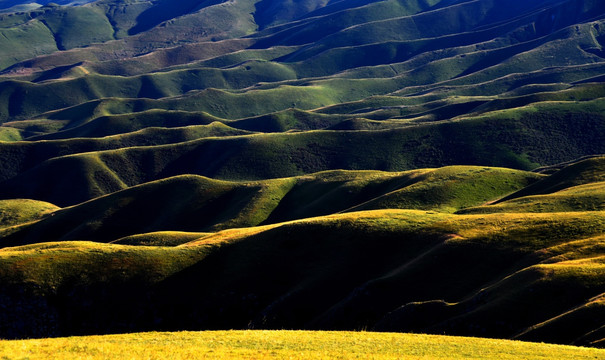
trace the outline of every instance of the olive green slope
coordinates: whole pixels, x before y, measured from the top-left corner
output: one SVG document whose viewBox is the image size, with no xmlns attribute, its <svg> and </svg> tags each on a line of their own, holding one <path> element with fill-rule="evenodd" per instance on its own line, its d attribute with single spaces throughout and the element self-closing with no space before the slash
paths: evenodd
<svg viewBox="0 0 605 360">
<path fill-rule="evenodd" d="M 37 220 L 55 211 L 60 209 L 60 208 L 52 204 L 44 202 L 25 199 L 15 199 L 11 200 L 0 200 L 0 228 L 3 228 L 15 225 L 29 222 Z"/>
<path fill-rule="evenodd" d="M 11 246 L 29 243 L 85 239 L 103 242 L 110 242 L 126 236 L 159 231 L 180 231 L 203 232 L 273 223 L 354 210 L 359 207 L 366 209 L 400 208 L 407 209 L 428 209 L 449 212 L 495 200 L 524 187 L 543 177 L 534 173 L 498 168 L 456 166 L 447 168 L 415 170 L 399 173 L 368 171 L 331 171 L 297 177 L 249 182 L 228 182 L 190 175 L 184 175 L 143 184 L 55 212 L 42 220 L 7 229 L 3 232 L 0 246 Z"/>
<path fill-rule="evenodd" d="M 506 338 L 603 347 L 605 216 L 605 116 L 605 5 L 601 0 L 427 1 L 384 0 L 322 1 L 235 0 L 131 1 L 102 0 L 74 6 L 51 5 L 0 14 L 0 338 L 19 338 L 143 331 L 253 328 L 399 331 Z"/>
<path fill-rule="evenodd" d="M 605 210 L 605 173 L 604 169 L 605 161 L 604 157 L 595 157 L 571 164 L 555 172 L 551 175 L 501 199 L 488 206 L 477 207 L 461 210 L 461 212 L 469 213 L 524 212 L 567 212 L 601 210 Z"/>
<path fill-rule="evenodd" d="M 541 5 L 519 1 L 511 5 L 489 1 L 464 3 L 454 6 L 438 7 L 426 12 L 428 4 L 416 5 L 392 1 L 385 1 L 325 14 L 279 26 L 306 31 L 320 37 L 284 44 L 271 36 L 283 35 L 284 30 L 276 30 L 274 35 L 258 35 L 257 49 L 237 51 L 239 62 L 215 59 L 200 63 L 195 61 L 188 67 L 123 78 L 110 76 L 111 70 L 100 70 L 105 76 L 94 74 L 98 59 L 70 52 L 64 56 L 80 60 L 68 64 L 44 65 L 48 73 L 30 79 L 45 82 L 36 86 L 30 83 L 7 83 L 3 86 L 12 100 L 11 110 L 5 115 L 14 118 L 27 118 L 46 111 L 104 97 L 154 97 L 176 96 L 193 89 L 217 88 L 222 89 L 237 89 L 261 82 L 273 82 L 296 78 L 338 75 L 340 71 L 356 68 L 348 77 L 381 78 L 363 82 L 364 90 L 344 98 L 334 84 L 328 88 L 336 94 L 318 93 L 311 88 L 301 87 L 300 91 L 316 99 L 294 105 L 305 109 L 350 100 L 358 100 L 370 95 L 383 94 L 409 87 L 447 81 L 457 84 L 477 84 L 519 72 L 546 71 L 549 66 L 570 67 L 603 62 L 598 50 L 601 46 L 603 27 L 599 19 L 589 23 L 605 10 L 597 2 L 580 5 L 575 0 L 551 5 L 548 12 L 534 10 Z M 180 58 L 177 52 L 156 57 L 151 53 L 140 58 L 142 64 L 130 68 L 152 70 L 147 63 L 159 62 L 156 70 L 168 66 L 164 58 Z M 274 103 L 272 108 L 256 109 L 246 115 L 212 111 L 213 115 L 230 117 L 256 115 L 285 108 Z M 433 18 L 453 19 L 461 17 L 469 21 L 442 21 L 441 27 L 422 28 L 423 24 L 434 24 Z M 329 30 L 313 29 L 347 23 L 341 17 L 351 16 L 349 27 Z M 46 93 L 47 101 L 28 102 L 32 96 L 22 96 L 25 91 L 29 94 Z M 388 31 L 393 26 L 400 28 L 401 22 L 419 24 L 405 31 Z M 243 0 L 229 8 L 236 14 L 250 4 Z M 294 45 L 293 53 L 274 51 L 276 45 Z M 23 69 L 13 71 L 26 74 L 37 65 L 26 63 Z M 204 9 L 226 6 L 209 5 L 194 16 L 209 18 Z M 232 57 L 233 47 L 224 46 L 221 54 Z M 176 22 L 152 30 L 177 27 Z M 121 67 L 114 62 L 109 62 L 108 68 Z M 552 57 L 547 55 L 554 52 L 566 55 Z M 511 10 L 525 14 L 520 19 Z M 267 49 L 268 58 L 262 55 L 261 49 Z M 359 87 L 348 84 L 346 91 Z M 383 78 L 397 75 L 396 81 Z M 91 68 L 81 62 L 92 61 Z M 235 107 L 246 108 L 245 101 Z M 117 70 L 114 75 L 123 75 L 123 70 Z M 59 75 L 58 83 L 49 81 Z M 549 75 L 550 81 L 556 80 L 556 75 Z M 208 47 L 222 47 L 211 42 Z M 573 17 L 564 13 L 572 9 Z M 495 26 L 482 28 L 481 23 Z M 66 89 L 80 89 L 66 93 Z M 101 6 L 102 2 L 88 7 Z M 123 51 L 126 58 L 129 51 Z M 111 46 L 121 46 L 110 42 Z"/>
<path fill-rule="evenodd" d="M 12 103 L 0 115 L 0 121 L 31 118 L 46 112 L 71 106 L 102 98 L 172 98 L 157 102 L 151 101 L 147 106 L 176 108 L 170 104 L 179 99 L 185 100 L 179 109 L 191 110 L 191 104 L 218 117 L 234 118 L 252 116 L 294 107 L 309 109 L 351 101 L 360 100 L 372 95 L 384 95 L 400 90 L 401 96 L 413 89 L 420 91 L 417 87 L 434 88 L 434 84 L 457 86 L 481 84 L 491 81 L 502 82 L 502 76 L 523 72 L 537 72 L 535 82 L 553 84 L 583 80 L 602 74 L 602 58 L 584 50 L 601 44 L 595 41 L 595 24 L 586 24 L 576 32 L 569 28 L 563 29 L 547 38 L 539 38 L 541 43 L 526 45 L 514 51 L 506 47 L 496 50 L 448 53 L 440 60 L 431 51 L 428 64 L 424 61 L 403 62 L 379 56 L 388 66 L 364 67 L 371 64 L 350 65 L 361 69 L 338 74 L 347 67 L 327 68 L 322 70 L 331 59 L 342 65 L 341 59 L 369 59 L 379 50 L 354 48 L 358 54 L 326 54 L 326 59 L 316 56 L 299 63 L 292 63 L 261 60 L 250 60 L 227 68 L 199 67 L 166 71 L 128 77 L 96 74 L 92 73 L 82 76 L 69 75 L 56 81 L 30 82 L 10 80 L 4 82 L 0 100 Z M 492 86 L 480 87 L 482 95 L 496 95 L 512 89 Z M 583 71 L 579 77 L 573 71 L 578 66 L 595 64 L 593 71 Z M 212 107 L 207 101 L 217 101 L 235 104 L 226 108 Z M 469 95 L 467 88 L 453 90 L 453 95 Z M 318 76 L 329 77 L 310 81 L 295 80 Z M 261 104 L 250 104 L 250 99 L 264 98 Z M 565 57 L 547 57 L 553 53 L 566 53 Z M 187 93 L 192 90 L 216 89 L 194 94 Z M 562 67 L 557 72 L 547 71 L 548 67 Z M 256 88 L 243 90 L 259 83 L 268 83 Z M 503 53 L 488 61 L 492 56 L 493 51 Z M 313 70 L 310 74 L 305 66 Z M 188 94 L 184 99 L 179 96 Z M 88 118 L 94 114 L 85 114 Z"/>
<path fill-rule="evenodd" d="M 602 115 L 595 113 L 555 111 L 547 115 L 543 112 L 527 109 L 510 114 L 501 113 L 451 122 L 440 122 L 398 129 L 377 131 L 315 131 L 248 135 L 217 138 L 205 138 L 166 145 L 118 148 L 130 137 L 117 137 L 0 144 L 0 154 L 4 165 L 0 194 L 2 198 L 21 197 L 48 201 L 62 206 L 71 205 L 130 186 L 181 174 L 195 174 L 225 180 L 256 180 L 293 176 L 333 169 L 375 169 L 389 171 L 402 171 L 416 168 L 437 167 L 446 164 L 490 165 L 528 170 L 541 165 L 560 162 L 587 154 L 605 153 L 602 135 L 605 131 Z M 61 189 L 73 189 L 67 193 Z"/>
<path fill-rule="evenodd" d="M 247 227 L 353 211 L 387 209 L 413 209 L 462 214 L 584 212 L 603 210 L 603 156 L 571 164 L 550 175 L 499 168 L 458 166 L 433 169 L 413 170 L 399 173 L 372 171 L 330 171 L 296 177 L 244 182 L 221 181 L 193 175 L 184 175 L 151 182 L 125 189 L 126 184 L 117 182 L 115 192 L 78 205 L 62 209 L 42 206 L 47 203 L 26 200 L 5 200 L 7 226 L 2 232 L 2 247 L 40 242 L 66 240 L 89 240 L 108 242 L 139 234 L 162 231 L 206 232 L 232 228 Z M 547 189 L 554 184 L 565 188 L 545 195 L 532 195 L 539 189 Z"/>
<path fill-rule="evenodd" d="M 75 38 L 70 29 L 93 14 L 106 18 L 118 40 L 58 53 L 54 55 L 31 59 L 5 72 L 0 87 L 0 117 L 3 141 L 32 140 L 3 148 L 0 154 L 5 168 L 2 180 L 24 175 L 35 167 L 55 167 L 43 161 L 67 155 L 146 145 L 172 144 L 204 137 L 242 135 L 237 131 L 173 130 L 153 129 L 112 139 L 40 144 L 33 140 L 118 135 L 156 126 L 173 128 L 219 121 L 238 130 L 261 132 L 324 130 L 335 133 L 313 133 L 286 138 L 304 144 L 298 149 L 283 145 L 285 137 L 270 137 L 266 144 L 249 149 L 250 139 L 228 140 L 212 145 L 213 151 L 190 154 L 190 145 L 178 145 L 175 151 L 188 150 L 194 165 L 171 165 L 165 176 L 192 173 L 224 179 L 258 179 L 288 176 L 337 168 L 395 170 L 462 164 L 501 166 L 527 169 L 603 152 L 601 137 L 603 87 L 599 79 L 605 69 L 600 50 L 604 38 L 603 5 L 596 1 L 531 2 L 447 2 L 357 1 L 344 4 L 309 1 L 294 5 L 271 1 L 187 2 L 175 7 L 166 1 L 120 4 L 108 0 L 75 7 L 46 7 L 28 12 L 1 15 L 1 23 L 8 29 L 41 20 L 60 44 L 72 42 L 75 47 L 92 42 Z M 158 176 L 137 165 L 128 175 L 108 164 L 109 169 L 128 186 L 140 183 L 122 177 L 156 180 Z M 91 195 L 77 197 L 77 202 L 120 188 L 112 185 L 101 191 L 90 191 L 90 176 L 67 176 L 85 184 L 75 185 L 77 190 Z M 268 164 L 267 170 L 260 172 L 238 161 L 242 143 L 259 164 Z M 363 133 L 351 135 L 342 131 L 384 130 L 371 136 L 386 142 L 380 153 Z M 480 116 L 468 123 L 437 123 L 427 137 L 426 123 Z M 225 164 L 215 164 L 227 145 L 236 158 Z M 181 36 L 184 28 L 198 27 L 211 21 L 204 35 L 194 31 Z M 163 155 L 155 155 L 160 168 L 167 166 Z M 346 142 L 367 150 L 359 155 Z M 343 152 L 354 154 L 347 159 L 337 157 Z M 541 140 L 528 144 L 532 136 Z M 214 15 L 223 14 L 220 24 Z M 426 148 L 413 145 L 420 140 Z M 155 154 L 164 150 L 147 149 Z M 492 115 L 496 110 L 510 111 Z"/>
<path fill-rule="evenodd" d="M 0 311 L 2 337 L 23 337 L 150 330 L 238 328 L 361 329 L 411 331 L 507 338 L 515 338 L 598 346 L 602 341 L 602 304 L 599 297 L 604 291 L 603 246 L 605 218 L 601 212 L 527 214 L 459 215 L 407 210 L 377 210 L 314 218 L 256 228 L 226 230 L 177 247 L 148 247 L 111 245 L 81 242 L 48 243 L 0 250 L 3 303 L 8 306 Z"/>
</svg>

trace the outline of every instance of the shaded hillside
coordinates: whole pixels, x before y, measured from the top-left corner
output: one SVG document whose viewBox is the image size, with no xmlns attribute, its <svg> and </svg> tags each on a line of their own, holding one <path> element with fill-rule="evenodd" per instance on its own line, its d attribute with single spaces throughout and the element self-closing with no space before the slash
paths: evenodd
<svg viewBox="0 0 605 360">
<path fill-rule="evenodd" d="M 166 330 L 249 329 L 310 329 L 395 331 L 505 338 L 604 347 L 605 280 L 605 151 L 605 3 L 601 0 L 346 0 L 185 0 L 99 1 L 14 8 L 0 12 L 0 338 L 19 338 Z M 0 9 L 24 5 L 24 1 L 0 1 Z"/>
<path fill-rule="evenodd" d="M 601 347 L 602 294 L 605 290 L 602 265 L 605 222 L 602 205 L 603 156 L 571 164 L 550 175 L 482 167 L 454 167 L 394 173 L 370 172 L 327 172 L 299 177 L 244 183 L 220 181 L 194 176 L 182 176 L 137 186 L 69 208 L 44 208 L 40 214 L 14 221 L 1 230 L 3 246 L 29 243 L 33 245 L 0 249 L 0 284 L 6 309 L 0 311 L 3 337 L 29 337 L 159 330 L 239 328 L 366 329 L 524 339 Z M 554 205 L 546 208 L 542 199 L 537 206 L 535 192 L 554 187 L 562 189 L 543 196 Z M 21 205 L 34 209 L 39 203 L 5 203 L 15 210 Z M 500 202 L 490 202 L 523 187 Z M 65 241 L 73 239 L 93 240 L 97 243 Z"/>
<path fill-rule="evenodd" d="M 449 168 L 416 170 L 400 173 L 391 173 L 371 171 L 332 171 L 296 177 L 252 182 L 226 182 L 191 175 L 174 177 L 140 185 L 55 212 L 40 221 L 5 230 L 0 246 L 12 246 L 38 242 L 72 240 L 88 240 L 110 242 L 122 237 L 151 232 L 174 230 L 195 232 L 220 230 L 229 228 L 254 226 L 354 210 L 358 207 L 369 209 L 395 208 L 436 210 L 449 212 L 497 199 L 542 178 L 534 173 L 495 168 L 475 167 L 447 167 Z"/>
<path fill-rule="evenodd" d="M 0 310 L 2 337 L 19 337 L 135 331 L 164 329 L 267 328 L 366 329 L 429 332 L 505 338 L 517 337 L 535 340 L 597 345 L 602 337 L 599 331 L 602 308 L 596 297 L 605 291 L 601 246 L 605 223 L 601 212 L 505 215 L 451 215 L 409 210 L 387 210 L 345 214 L 256 228 L 224 231 L 178 247 L 136 247 L 70 242 L 42 244 L 0 250 L 3 302 L 10 310 Z M 566 322 L 552 321 L 564 313 Z M 577 316 L 566 314 L 578 308 Z"/>
<path fill-rule="evenodd" d="M 400 170 L 465 164 L 511 167 L 525 169 L 567 161 L 586 155 L 605 153 L 602 126 L 604 92 L 601 80 L 605 67 L 601 50 L 605 32 L 605 6 L 599 1 L 430 1 L 320 1 L 286 2 L 265 0 L 207 1 L 124 3 L 105 0 L 74 7 L 48 6 L 27 12 L 0 15 L 0 27 L 8 32 L 41 25 L 54 41 L 41 40 L 47 46 L 73 49 L 44 56 L 34 56 L 7 69 L 0 80 L 0 140 L 26 140 L 2 147 L 4 197 L 41 197 L 29 178 L 49 172 L 50 180 L 62 171 L 63 156 L 75 155 L 81 165 L 80 153 L 124 149 L 97 155 L 121 181 L 88 191 L 96 180 L 85 174 L 69 175 L 78 195 L 60 204 L 71 204 L 119 189 L 115 184 L 133 185 L 163 177 L 189 173 L 224 179 L 259 179 L 290 176 L 332 169 Z M 301 131 L 305 134 L 281 136 L 200 141 L 198 146 L 183 141 L 246 134 L 232 129 L 145 129 L 149 127 L 175 128 L 193 125 L 207 125 L 216 120 L 234 129 L 264 133 Z M 13 56 L 21 46 L 39 52 L 47 52 L 20 34 L 9 47 Z M 181 154 L 181 164 L 164 155 L 168 148 L 129 149 L 134 146 L 152 146 L 178 143 L 167 152 Z M 117 154 L 133 165 L 123 169 L 112 165 Z M 141 156 L 157 162 L 153 170 L 139 164 Z M 111 139 L 67 140 L 76 137 L 97 138 L 125 134 Z M 43 139 L 65 139 L 65 143 L 37 143 Z M 107 179 L 103 165 L 91 166 Z M 25 194 L 13 184 L 29 184 Z M 45 193 L 54 193 L 52 181 Z"/>
<path fill-rule="evenodd" d="M 78 139 L 47 142 L 11 143 L 0 145 L 0 154 L 4 164 L 0 194 L 2 198 L 21 197 L 48 201 L 62 206 L 71 205 L 130 186 L 181 174 L 195 174 L 227 180 L 254 180 L 292 176 L 333 169 L 373 169 L 396 171 L 427 167 L 437 167 L 443 164 L 491 165 L 529 170 L 540 164 L 556 163 L 587 154 L 605 153 L 603 137 L 605 124 L 600 114 L 570 111 L 537 112 L 529 110 L 516 112 L 513 117 L 503 113 L 453 122 L 440 122 L 398 129 L 375 131 L 317 131 L 199 139 L 175 144 L 115 149 L 128 138 Z"/>
</svg>

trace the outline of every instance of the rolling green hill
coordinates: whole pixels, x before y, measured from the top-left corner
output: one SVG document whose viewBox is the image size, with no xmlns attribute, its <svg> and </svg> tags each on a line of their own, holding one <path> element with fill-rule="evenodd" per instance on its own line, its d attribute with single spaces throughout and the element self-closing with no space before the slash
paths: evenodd
<svg viewBox="0 0 605 360">
<path fill-rule="evenodd" d="M 2 295 L 8 310 L 1 311 L 3 336 L 14 337 L 137 331 L 150 329 L 231 328 L 265 328 L 364 329 L 412 331 L 494 337 L 502 337 L 598 345 L 602 340 L 599 295 L 603 293 L 602 239 L 605 223 L 602 212 L 526 214 L 458 215 L 412 210 L 378 210 L 314 218 L 256 228 L 226 230 L 176 247 L 135 247 L 76 242 L 47 243 L 1 250 Z M 19 319 L 24 326 L 18 329 L 13 328 L 14 319 Z"/>
<path fill-rule="evenodd" d="M 65 209 L 43 208 L 41 215 L 14 220 L 0 231 L 4 246 L 30 245 L 0 249 L 3 293 L 10 311 L 2 313 L 4 337 L 143 331 L 152 329 L 249 328 L 364 329 L 524 339 L 601 346 L 600 320 L 604 277 L 601 269 L 605 220 L 602 205 L 602 156 L 567 165 L 549 175 L 495 168 L 467 167 L 416 170 L 400 173 L 335 171 L 290 178 L 249 182 L 226 182 L 195 176 L 181 176 L 139 185 Z M 539 201 L 534 192 L 562 187 Z M 17 317 L 29 324 L 18 331 L 10 325 Z M 46 320 L 25 315 L 34 310 L 49 315 Z"/>
<path fill-rule="evenodd" d="M 15 199 L 11 200 L 4 200 L 0 201 L 0 227 L 3 228 L 36 220 L 59 209 L 59 207 L 49 203 L 24 199 Z"/>
<path fill-rule="evenodd" d="M 448 167 L 439 169 L 426 169 L 395 173 L 368 171 L 331 171 L 297 177 L 249 182 L 226 182 L 190 175 L 184 175 L 143 184 L 58 211 L 40 221 L 9 229 L 2 240 L 2 246 L 49 241 L 78 240 L 82 239 L 107 242 L 126 236 L 157 231 L 214 231 L 236 227 L 246 227 L 362 209 L 383 209 L 394 208 L 435 210 L 450 212 L 499 198 L 542 178 L 534 173 L 495 168 L 473 167 Z"/>
<path fill-rule="evenodd" d="M 293 1 L 271 0 L 107 0 L 28 4 L 20 0 L 0 0 L 0 338 L 31 338 L 154 331 L 242 329 L 372 330 L 486 337 L 605 347 L 605 254 L 605 3 L 601 0 L 315 0 Z M 557 348 L 551 358 L 564 358 L 565 348 Z M 15 343 L 0 342 L 0 349 L 11 348 Z M 441 356 L 437 348 L 426 356 Z"/>
<path fill-rule="evenodd" d="M 0 144 L 3 164 L 1 197 L 20 197 L 40 199 L 61 205 L 71 205 L 123 188 L 122 183 L 130 186 L 170 176 L 193 174 L 228 180 L 257 180 L 269 178 L 286 177 L 333 169 L 375 169 L 389 171 L 399 171 L 451 163 L 478 165 L 488 164 L 529 170 L 540 164 L 554 163 L 585 154 L 605 152 L 601 134 L 605 133 L 602 115 L 582 112 L 541 112 L 528 109 L 512 116 L 500 113 L 460 121 L 432 123 L 390 130 L 372 131 L 316 131 L 263 134 L 201 139 L 166 145 L 118 148 L 123 142 L 121 137 Z M 66 185 L 74 190 L 69 193 L 61 192 Z"/>
</svg>

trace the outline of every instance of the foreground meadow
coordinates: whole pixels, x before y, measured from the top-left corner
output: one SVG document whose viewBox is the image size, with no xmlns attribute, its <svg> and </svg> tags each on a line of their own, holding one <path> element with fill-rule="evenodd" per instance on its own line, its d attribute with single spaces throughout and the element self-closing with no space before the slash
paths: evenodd
<svg viewBox="0 0 605 360">
<path fill-rule="evenodd" d="M 575 359 L 605 359 L 605 349 L 586 348 L 515 341 L 444 336 L 386 333 L 348 332 L 270 331 L 210 331 L 200 332 L 161 333 L 157 332 L 116 335 L 9 341 L 0 341 L 0 351 L 3 359 L 108 359 Z"/>
</svg>

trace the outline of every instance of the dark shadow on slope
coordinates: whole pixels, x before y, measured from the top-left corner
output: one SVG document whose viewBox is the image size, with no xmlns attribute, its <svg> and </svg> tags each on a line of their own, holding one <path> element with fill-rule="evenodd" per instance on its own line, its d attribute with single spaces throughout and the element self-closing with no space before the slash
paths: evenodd
<svg viewBox="0 0 605 360">
<path fill-rule="evenodd" d="M 148 30 L 160 24 L 165 21 L 188 14 L 201 8 L 218 4 L 223 2 L 226 0 L 178 0 L 175 5 L 175 0 L 160 0 L 156 5 L 141 13 L 137 18 L 137 24 L 128 31 L 128 35 L 134 35 Z"/>
</svg>

